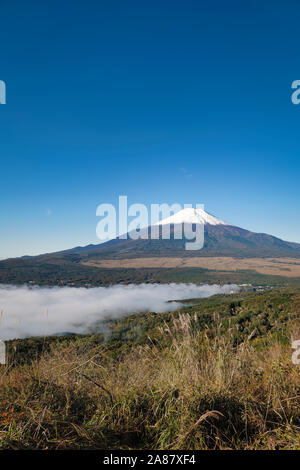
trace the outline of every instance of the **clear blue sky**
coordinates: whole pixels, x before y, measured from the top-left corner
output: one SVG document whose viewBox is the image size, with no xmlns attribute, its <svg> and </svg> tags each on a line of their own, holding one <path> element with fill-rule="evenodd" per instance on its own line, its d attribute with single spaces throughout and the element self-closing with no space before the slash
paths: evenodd
<svg viewBox="0 0 300 470">
<path fill-rule="evenodd" d="M 103 202 L 116 203 L 118 195 L 128 195 L 129 203 L 203 203 L 209 212 L 236 225 L 255 231 L 271 233 L 285 239 L 300 242 L 300 107 L 291 103 L 291 82 L 300 78 L 300 4 L 298 0 L 281 1 L 181 0 L 100 0 L 46 1 L 1 0 L 0 57 L 0 79 L 7 83 L 7 105 L 0 105 L 0 147 L 1 169 L 0 202 L 0 258 L 52 251 L 96 242 L 96 207 Z"/>
</svg>

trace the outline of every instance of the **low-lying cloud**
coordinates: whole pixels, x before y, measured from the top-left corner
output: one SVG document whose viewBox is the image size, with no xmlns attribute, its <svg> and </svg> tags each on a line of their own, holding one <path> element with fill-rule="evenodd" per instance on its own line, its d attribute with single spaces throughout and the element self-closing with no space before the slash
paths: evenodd
<svg viewBox="0 0 300 470">
<path fill-rule="evenodd" d="M 178 284 L 165 284 L 115 285 L 110 287 L 84 288 L 58 287 L 47 288 L 39 287 L 17 286 L 0 285 L 0 338 L 4 340 L 34 336 L 40 336 L 67 333 L 88 333 L 96 323 L 108 318 L 117 318 L 131 314 L 146 312 L 163 312 L 176 310 L 182 305 L 177 302 L 168 302 L 174 300 L 182 300 L 192 298 L 208 297 L 215 294 L 237 292 L 240 288 L 235 285 L 212 285 Z"/>
</svg>

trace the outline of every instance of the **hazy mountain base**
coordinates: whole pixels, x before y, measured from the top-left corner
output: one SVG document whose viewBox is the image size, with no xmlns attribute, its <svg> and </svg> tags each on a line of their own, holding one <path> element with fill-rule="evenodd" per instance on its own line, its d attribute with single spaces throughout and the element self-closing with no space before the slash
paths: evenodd
<svg viewBox="0 0 300 470">
<path fill-rule="evenodd" d="M 300 290 L 280 289 L 265 293 L 244 293 L 228 296 L 216 296 L 208 299 L 192 300 L 198 304 L 167 314 L 143 314 L 106 322 L 98 334 L 53 338 L 36 338 L 8 342 L 8 366 L 2 366 L 0 396 L 0 444 L 3 449 L 64 449 L 68 448 L 119 449 L 300 449 L 300 371 L 291 361 L 291 339 L 300 339 L 299 309 L 300 305 Z"/>
</svg>

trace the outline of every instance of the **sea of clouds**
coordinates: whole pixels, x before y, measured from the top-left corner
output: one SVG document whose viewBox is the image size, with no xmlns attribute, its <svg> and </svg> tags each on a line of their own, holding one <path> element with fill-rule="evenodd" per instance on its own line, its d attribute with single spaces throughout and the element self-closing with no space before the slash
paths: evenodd
<svg viewBox="0 0 300 470">
<path fill-rule="evenodd" d="M 172 283 L 168 284 L 115 285 L 110 287 L 84 288 L 60 287 L 37 287 L 0 285 L 0 339 L 4 340 L 34 336 L 40 336 L 67 333 L 76 333 L 81 334 L 89 332 L 96 323 L 109 318 L 117 318 L 131 314 L 146 312 L 163 312 L 172 311 L 180 308 L 181 304 L 173 301 L 194 298 L 202 298 L 217 294 L 224 294 L 239 291 L 239 287 L 235 285 L 211 285 L 179 284 Z"/>
</svg>

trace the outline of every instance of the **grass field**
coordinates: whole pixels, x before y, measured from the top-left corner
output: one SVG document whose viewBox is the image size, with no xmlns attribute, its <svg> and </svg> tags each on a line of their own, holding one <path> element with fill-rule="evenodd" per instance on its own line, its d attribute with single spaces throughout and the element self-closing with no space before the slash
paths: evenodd
<svg viewBox="0 0 300 470">
<path fill-rule="evenodd" d="M 211 270 L 233 272 L 231 271 L 251 270 L 261 274 L 279 276 L 291 278 L 300 277 L 300 260 L 292 258 L 243 258 L 221 257 L 210 257 L 176 258 L 161 257 L 153 258 L 150 257 L 146 258 L 136 258 L 112 260 L 107 259 L 92 260 L 80 263 L 86 266 L 112 269 L 133 268 L 137 269 L 144 268 L 202 268 Z"/>
<path fill-rule="evenodd" d="M 294 449 L 300 449 L 300 371 L 291 361 L 291 339 L 300 339 L 299 309 L 300 305 L 300 290 L 288 288 L 264 293 L 243 293 L 191 301 L 191 306 L 172 313 L 134 315 L 99 325 L 98 334 L 55 338 L 34 338 L 8 342 L 8 364 L 0 369 L 0 448 L 5 449 Z"/>
</svg>

